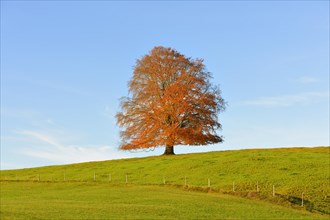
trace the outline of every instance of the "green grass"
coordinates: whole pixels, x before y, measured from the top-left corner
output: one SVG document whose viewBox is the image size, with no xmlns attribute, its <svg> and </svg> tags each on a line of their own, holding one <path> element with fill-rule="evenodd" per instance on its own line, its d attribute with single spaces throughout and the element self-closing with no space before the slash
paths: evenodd
<svg viewBox="0 0 330 220">
<path fill-rule="evenodd" d="M 20 182 L 3 182 L 1 186 L 1 219 L 237 219 L 327 219 L 326 216 L 317 215 L 304 211 L 295 210 L 261 201 L 255 201 L 223 194 L 215 193 L 190 192 L 166 186 L 148 186 L 124 185 L 111 185 L 104 183 L 42 183 Z"/>
<path fill-rule="evenodd" d="M 156 185 L 163 185 L 164 177 L 167 185 L 184 185 L 186 176 L 188 190 L 206 190 L 209 178 L 212 190 L 224 194 L 233 194 L 243 197 L 248 197 L 255 200 L 262 200 L 288 207 L 300 208 L 301 196 L 304 192 L 304 209 L 313 212 L 318 212 L 330 216 L 330 200 L 329 147 L 318 147 L 316 148 L 299 148 L 244 150 L 167 156 L 163 156 L 96 162 L 84 163 L 61 166 L 53 166 L 28 169 L 0 171 L 2 180 L 19 180 L 38 181 L 39 177 L 41 181 L 54 181 L 63 182 L 65 177 L 66 181 L 75 181 L 94 182 L 94 172 L 96 177 L 96 184 L 123 185 L 128 177 L 128 182 L 137 186 Z M 272 196 L 273 184 L 275 188 L 276 196 Z M 259 192 L 255 192 L 257 181 L 259 186 Z M 233 181 L 235 185 L 235 192 L 231 192 L 233 187 Z M 111 174 L 111 181 L 109 184 L 109 174 Z"/>
</svg>

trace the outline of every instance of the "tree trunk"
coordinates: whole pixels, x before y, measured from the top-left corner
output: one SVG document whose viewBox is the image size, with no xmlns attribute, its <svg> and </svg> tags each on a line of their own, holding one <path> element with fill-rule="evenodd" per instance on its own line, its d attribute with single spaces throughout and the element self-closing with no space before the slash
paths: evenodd
<svg viewBox="0 0 330 220">
<path fill-rule="evenodd" d="M 166 145 L 164 154 L 162 155 L 174 155 L 174 147 L 170 145 Z"/>
</svg>

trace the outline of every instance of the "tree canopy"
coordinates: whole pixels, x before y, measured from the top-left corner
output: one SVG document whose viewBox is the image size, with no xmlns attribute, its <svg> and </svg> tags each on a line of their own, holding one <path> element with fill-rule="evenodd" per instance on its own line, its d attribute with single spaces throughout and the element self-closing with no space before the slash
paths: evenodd
<svg viewBox="0 0 330 220">
<path fill-rule="evenodd" d="M 203 145 L 222 142 L 223 138 L 216 133 L 221 127 L 218 118 L 218 114 L 225 109 L 226 104 L 224 100 L 221 96 L 221 92 L 218 86 L 212 85 L 210 81 L 211 75 L 206 69 L 202 59 L 195 59 L 189 58 L 181 54 L 173 49 L 159 46 L 153 48 L 150 53 L 137 60 L 134 70 L 133 76 L 128 85 L 129 87 L 130 96 L 121 98 L 121 109 L 123 110 L 116 115 L 118 125 L 124 129 L 121 132 L 122 145 L 119 147 L 124 150 L 139 149 L 144 149 L 165 146 L 165 154 L 174 154 L 173 146 L 178 145 Z"/>
</svg>

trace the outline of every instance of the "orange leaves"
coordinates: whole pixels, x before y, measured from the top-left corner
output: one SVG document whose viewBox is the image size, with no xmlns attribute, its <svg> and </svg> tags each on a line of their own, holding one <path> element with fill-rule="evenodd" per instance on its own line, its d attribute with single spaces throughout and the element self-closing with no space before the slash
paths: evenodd
<svg viewBox="0 0 330 220">
<path fill-rule="evenodd" d="M 218 120 L 218 113 L 225 109 L 225 103 L 221 96 L 220 90 L 216 86 L 212 86 L 209 80 L 211 75 L 206 71 L 202 60 L 198 59 L 194 60 L 185 56 L 170 48 L 160 47 L 156 47 L 149 53 L 136 62 L 133 76 L 129 84 L 129 90 L 132 96 L 121 100 L 121 104 L 122 112 L 117 113 L 116 117 L 118 125 L 123 128 L 121 136 L 123 142 L 121 149 L 135 149 L 159 146 L 183 144 L 196 145 L 200 145 L 221 142 L 222 138 L 216 134 L 216 130 L 222 128 Z"/>
</svg>

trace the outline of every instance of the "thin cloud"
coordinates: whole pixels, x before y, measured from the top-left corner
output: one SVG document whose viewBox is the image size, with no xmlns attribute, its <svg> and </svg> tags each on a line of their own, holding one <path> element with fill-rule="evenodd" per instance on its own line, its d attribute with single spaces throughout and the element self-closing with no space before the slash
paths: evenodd
<svg viewBox="0 0 330 220">
<path fill-rule="evenodd" d="M 126 158 L 125 154 L 110 146 L 105 145 L 103 146 L 82 146 L 66 145 L 62 144 L 60 140 L 51 135 L 35 131 L 29 131 L 25 130 L 20 132 L 19 133 L 28 137 L 33 141 L 39 141 L 39 146 L 31 148 L 26 148 L 22 151 L 20 153 L 27 156 L 48 160 L 53 162 L 62 163 L 72 163 L 92 161 L 96 161 L 113 159 Z"/>
<path fill-rule="evenodd" d="M 328 100 L 329 96 L 329 92 L 310 92 L 308 93 L 304 93 L 293 95 L 276 96 L 272 97 L 262 97 L 257 99 L 251 100 L 249 100 L 242 102 L 245 105 L 263 106 L 266 107 L 286 107 L 295 105 L 300 104 L 310 104 L 322 101 L 327 98 Z"/>
<path fill-rule="evenodd" d="M 52 125 L 54 125 L 54 121 L 52 119 L 48 118 L 49 119 L 45 120 L 46 123 Z"/>
<path fill-rule="evenodd" d="M 31 85 L 36 86 L 43 88 L 56 90 L 62 92 L 76 95 L 88 97 L 93 97 L 93 95 L 91 92 L 87 92 L 86 89 L 82 89 L 77 87 L 71 83 L 71 84 L 59 81 L 53 81 L 38 79 L 33 79 L 26 77 L 11 76 L 10 79 L 12 80 L 21 81 Z"/>
<path fill-rule="evenodd" d="M 304 76 L 297 79 L 298 84 L 299 83 L 304 84 L 311 84 L 316 83 L 320 81 L 319 79 L 312 77 Z"/>
<path fill-rule="evenodd" d="M 32 131 L 24 130 L 17 133 L 27 136 L 29 136 L 40 141 L 53 146 L 58 147 L 62 147 L 62 145 L 58 143 L 56 139 L 48 135 L 42 134 L 38 132 L 34 131 Z"/>
<path fill-rule="evenodd" d="M 103 116 L 109 119 L 114 120 L 115 118 L 115 114 L 116 114 L 113 108 L 108 105 L 106 105 L 102 113 Z"/>
</svg>

